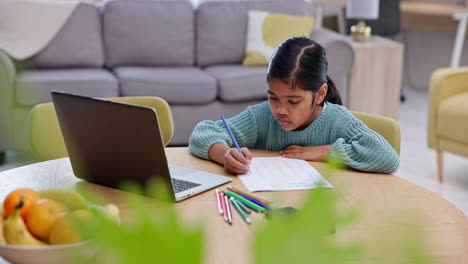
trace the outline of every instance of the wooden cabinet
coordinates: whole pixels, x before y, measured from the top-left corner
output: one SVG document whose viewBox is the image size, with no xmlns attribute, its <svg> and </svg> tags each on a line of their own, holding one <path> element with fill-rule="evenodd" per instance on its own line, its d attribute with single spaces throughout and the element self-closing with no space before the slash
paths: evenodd
<svg viewBox="0 0 468 264">
<path fill-rule="evenodd" d="M 389 117 L 398 120 L 399 110 L 403 61 L 403 46 L 401 43 L 377 36 L 373 36 L 367 42 L 353 42 L 355 53 L 355 61 L 350 75 L 347 106 L 349 110 L 362 112 Z"/>
</svg>

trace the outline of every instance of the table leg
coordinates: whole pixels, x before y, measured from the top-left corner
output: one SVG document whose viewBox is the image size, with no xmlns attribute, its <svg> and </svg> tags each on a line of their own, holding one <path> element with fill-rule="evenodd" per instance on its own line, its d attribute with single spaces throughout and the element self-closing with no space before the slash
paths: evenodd
<svg viewBox="0 0 468 264">
<path fill-rule="evenodd" d="M 321 5 L 317 4 L 314 5 L 315 17 L 315 27 L 318 28 L 322 28 L 323 16 L 323 7 Z"/>
<path fill-rule="evenodd" d="M 6 159 L 6 152 L 4 151 L 0 151 L 0 165 L 3 165 L 5 163 Z"/>
<path fill-rule="evenodd" d="M 450 67 L 458 67 L 460 63 L 461 55 L 463 47 L 465 35 L 468 16 L 468 13 L 463 12 L 461 13 L 457 13 L 454 15 L 454 19 L 459 20 L 459 22 L 455 40 L 453 49 L 452 54 Z"/>
<path fill-rule="evenodd" d="M 341 7 L 337 7 L 337 11 L 338 29 L 340 34 L 346 35 L 346 31 L 345 20 L 343 10 Z"/>
</svg>

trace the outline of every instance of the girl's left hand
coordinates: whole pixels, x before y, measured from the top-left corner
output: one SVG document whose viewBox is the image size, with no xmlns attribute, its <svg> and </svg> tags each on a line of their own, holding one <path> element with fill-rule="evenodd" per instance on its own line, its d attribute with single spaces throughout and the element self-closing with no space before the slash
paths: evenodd
<svg viewBox="0 0 468 264">
<path fill-rule="evenodd" d="M 290 158 L 301 159 L 309 161 L 321 161 L 327 158 L 331 147 L 331 145 L 314 146 L 310 146 L 304 147 L 297 145 L 290 145 L 281 151 L 280 153 L 283 157 Z"/>
</svg>

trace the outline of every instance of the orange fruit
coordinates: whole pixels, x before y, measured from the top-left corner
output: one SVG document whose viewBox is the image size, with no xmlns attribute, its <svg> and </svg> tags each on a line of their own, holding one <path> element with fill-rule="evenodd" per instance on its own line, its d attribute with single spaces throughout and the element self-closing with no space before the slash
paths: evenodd
<svg viewBox="0 0 468 264">
<path fill-rule="evenodd" d="M 4 202 L 4 217 L 6 218 L 10 216 L 13 212 L 15 208 L 22 199 L 23 205 L 20 211 L 21 216 L 25 222 L 27 219 L 27 215 L 29 211 L 40 198 L 40 194 L 32 189 L 28 188 L 21 188 L 13 191 L 9 193 Z"/>
<path fill-rule="evenodd" d="M 84 209 L 76 210 L 69 213 L 66 213 L 62 215 L 57 219 L 52 228 L 49 235 L 49 241 L 51 245 L 78 243 L 84 241 L 83 236 L 78 230 L 77 221 L 83 223 L 91 223 L 95 218 L 94 214 L 89 211 Z"/>
<path fill-rule="evenodd" d="M 66 211 L 65 206 L 60 203 L 50 199 L 40 199 L 30 210 L 27 216 L 26 224 L 30 232 L 35 236 L 43 240 L 47 241 L 49 236 L 50 231 L 55 222 L 59 216 L 61 214 Z"/>
</svg>

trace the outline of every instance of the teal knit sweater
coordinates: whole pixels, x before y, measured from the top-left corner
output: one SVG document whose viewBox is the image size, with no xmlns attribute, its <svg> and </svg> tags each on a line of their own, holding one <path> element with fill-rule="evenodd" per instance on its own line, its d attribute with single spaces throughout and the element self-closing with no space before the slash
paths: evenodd
<svg viewBox="0 0 468 264">
<path fill-rule="evenodd" d="M 311 146 L 332 145 L 330 153 L 343 159 L 347 166 L 361 171 L 383 173 L 393 173 L 399 168 L 399 157 L 396 152 L 384 138 L 367 127 L 364 123 L 353 116 L 345 107 L 327 102 L 325 111 L 305 129 L 301 131 L 285 131 L 273 117 L 268 102 L 248 107 L 245 111 L 234 117 L 228 119 L 229 126 L 240 146 L 256 149 L 279 151 L 290 145 Z M 208 159 L 208 151 L 213 144 L 220 143 L 232 147 L 233 143 L 222 121 L 215 121 L 206 120 L 199 123 L 194 129 L 189 141 L 189 149 L 192 154 L 203 159 Z"/>
</svg>

